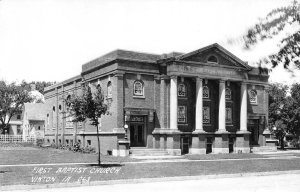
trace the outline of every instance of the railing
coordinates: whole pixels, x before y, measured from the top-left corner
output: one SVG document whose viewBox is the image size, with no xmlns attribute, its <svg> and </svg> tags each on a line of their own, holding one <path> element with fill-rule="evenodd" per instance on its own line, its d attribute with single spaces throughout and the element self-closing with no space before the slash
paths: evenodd
<svg viewBox="0 0 300 192">
<path fill-rule="evenodd" d="M 0 135 L 0 143 L 34 143 L 36 142 L 36 138 L 33 136 L 28 136 L 24 137 L 21 135 Z"/>
</svg>

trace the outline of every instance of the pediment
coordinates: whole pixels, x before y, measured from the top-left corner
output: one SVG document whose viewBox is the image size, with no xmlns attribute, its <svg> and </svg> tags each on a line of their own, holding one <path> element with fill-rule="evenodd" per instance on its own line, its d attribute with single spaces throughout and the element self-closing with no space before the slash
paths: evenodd
<svg viewBox="0 0 300 192">
<path fill-rule="evenodd" d="M 224 48 L 217 44 L 212 44 L 212 45 L 205 47 L 189 53 L 182 55 L 176 59 L 179 59 L 177 60 L 196 62 L 201 63 L 205 63 L 209 65 L 220 65 L 234 67 L 247 69 L 251 69 L 251 67 L 245 62 L 235 56 Z"/>
</svg>

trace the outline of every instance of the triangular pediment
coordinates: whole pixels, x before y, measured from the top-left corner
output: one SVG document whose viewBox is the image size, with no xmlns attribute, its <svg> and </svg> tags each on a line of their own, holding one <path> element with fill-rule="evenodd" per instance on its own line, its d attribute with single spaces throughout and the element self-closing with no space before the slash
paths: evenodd
<svg viewBox="0 0 300 192">
<path fill-rule="evenodd" d="M 237 57 L 224 48 L 218 44 L 214 44 L 210 45 L 192 52 L 177 57 L 177 60 L 187 61 L 194 62 L 205 63 L 213 65 L 217 65 L 215 64 L 221 65 L 240 68 L 248 69 L 252 69 L 251 68 L 248 64 Z"/>
</svg>

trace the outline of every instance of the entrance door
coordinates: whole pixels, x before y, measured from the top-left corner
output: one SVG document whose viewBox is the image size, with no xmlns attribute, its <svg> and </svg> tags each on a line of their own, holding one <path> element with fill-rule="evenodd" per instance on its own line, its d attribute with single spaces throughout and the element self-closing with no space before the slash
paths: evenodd
<svg viewBox="0 0 300 192">
<path fill-rule="evenodd" d="M 250 119 L 248 123 L 248 129 L 251 133 L 250 138 L 250 145 L 258 145 L 259 137 L 259 120 L 257 119 Z"/>
<path fill-rule="evenodd" d="M 145 146 L 144 137 L 144 124 L 130 124 L 130 145 L 133 147 L 141 147 Z"/>
</svg>

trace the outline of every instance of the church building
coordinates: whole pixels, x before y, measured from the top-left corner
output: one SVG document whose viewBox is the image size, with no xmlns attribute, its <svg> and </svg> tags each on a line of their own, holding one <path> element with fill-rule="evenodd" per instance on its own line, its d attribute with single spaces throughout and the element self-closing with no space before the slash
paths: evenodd
<svg viewBox="0 0 300 192">
<path fill-rule="evenodd" d="M 46 88 L 45 93 L 45 98 L 47 109 L 45 131 L 45 142 L 60 145 L 71 145 L 78 141 L 82 146 L 89 146 L 97 148 L 97 129 L 88 122 L 73 123 L 68 115 L 68 108 L 65 104 L 64 100 L 73 95 L 82 94 L 82 87 L 86 82 L 94 92 L 97 86 L 101 86 L 109 107 L 110 114 L 102 117 L 98 128 L 101 142 L 101 154 L 128 155 L 128 149 L 158 149 L 174 155 L 189 154 L 224 153 L 249 153 L 251 148 L 265 145 L 264 131 L 267 127 L 268 117 L 268 72 L 264 69 L 252 67 L 228 51 L 218 44 L 213 44 L 186 54 L 174 52 L 160 55 L 121 50 L 116 50 L 83 65 L 81 74 Z"/>
</svg>

